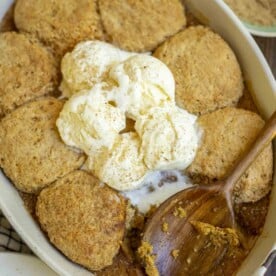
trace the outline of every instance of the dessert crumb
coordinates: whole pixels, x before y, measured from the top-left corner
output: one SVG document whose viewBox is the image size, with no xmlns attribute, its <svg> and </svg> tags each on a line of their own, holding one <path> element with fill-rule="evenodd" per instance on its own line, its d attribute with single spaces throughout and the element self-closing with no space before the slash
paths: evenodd
<svg viewBox="0 0 276 276">
<path fill-rule="evenodd" d="M 181 207 L 177 207 L 177 209 L 176 207 L 173 213 L 175 217 L 186 218 L 187 216 L 187 214 L 185 210 Z"/>
<path fill-rule="evenodd" d="M 227 244 L 230 246 L 234 247 L 239 245 L 240 244 L 238 235 L 237 231 L 231 228 L 222 228 L 206 223 L 198 221 L 191 221 L 190 223 L 192 224 L 199 233 L 207 236 L 208 235 L 212 244 L 216 246 L 219 246 Z"/>
<path fill-rule="evenodd" d="M 140 247 L 138 248 L 137 253 L 139 258 L 141 259 L 142 263 L 143 264 L 147 275 L 150 276 L 159 276 L 159 273 L 157 268 L 155 264 L 155 261 L 156 257 L 153 253 L 153 247 L 150 243 L 143 241 Z"/>
<path fill-rule="evenodd" d="M 162 225 L 162 231 L 165 233 L 169 233 L 168 227 L 168 223 L 166 222 L 165 221 Z"/>
<path fill-rule="evenodd" d="M 178 255 L 179 257 L 179 251 L 181 250 L 175 249 L 173 251 L 172 249 L 171 255 L 175 258 L 173 259 L 177 259 Z"/>
</svg>

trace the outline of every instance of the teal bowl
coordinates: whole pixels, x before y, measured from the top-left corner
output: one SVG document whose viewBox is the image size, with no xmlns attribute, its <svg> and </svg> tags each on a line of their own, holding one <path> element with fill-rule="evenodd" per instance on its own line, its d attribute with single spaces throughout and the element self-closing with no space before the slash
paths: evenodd
<svg viewBox="0 0 276 276">
<path fill-rule="evenodd" d="M 254 35 L 258 36 L 267 37 L 276 37 L 276 25 L 270 26 L 253 25 L 253 24 L 246 22 L 242 20 L 243 23 L 249 31 L 251 33 Z"/>
</svg>

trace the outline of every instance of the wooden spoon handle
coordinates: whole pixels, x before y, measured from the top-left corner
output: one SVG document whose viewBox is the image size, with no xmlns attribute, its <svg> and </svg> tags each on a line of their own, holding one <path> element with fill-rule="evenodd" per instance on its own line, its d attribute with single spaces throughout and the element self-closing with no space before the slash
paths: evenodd
<svg viewBox="0 0 276 276">
<path fill-rule="evenodd" d="M 232 191 L 234 186 L 244 173 L 256 158 L 268 144 L 272 141 L 276 134 L 276 112 L 275 110 L 273 114 L 270 118 L 266 123 L 262 130 L 260 132 L 255 141 L 247 150 L 244 154 L 242 158 L 239 160 L 234 168 L 230 173 L 226 179 L 224 189 L 229 191 L 231 192 Z"/>
</svg>

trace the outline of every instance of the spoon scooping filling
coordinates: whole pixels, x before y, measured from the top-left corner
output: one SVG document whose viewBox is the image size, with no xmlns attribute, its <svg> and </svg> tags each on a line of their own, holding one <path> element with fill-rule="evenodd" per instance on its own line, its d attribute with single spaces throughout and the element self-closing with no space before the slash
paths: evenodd
<svg viewBox="0 0 276 276">
<path fill-rule="evenodd" d="M 272 141 L 276 134 L 276 111 L 274 113 L 265 125 L 254 143 L 237 163 L 226 179 L 208 187 L 204 186 L 194 186 L 178 193 L 162 203 L 146 224 L 144 231 L 142 244 L 138 249 L 138 253 L 144 265 L 148 275 L 180 275 L 180 271 L 186 271 L 194 275 L 205 275 L 212 272 L 219 259 L 223 259 L 226 254 L 233 254 L 233 248 L 237 247 L 241 250 L 246 250 L 243 235 L 236 223 L 233 209 L 232 198 L 232 194 L 234 186 L 246 170 L 267 145 Z"/>
</svg>

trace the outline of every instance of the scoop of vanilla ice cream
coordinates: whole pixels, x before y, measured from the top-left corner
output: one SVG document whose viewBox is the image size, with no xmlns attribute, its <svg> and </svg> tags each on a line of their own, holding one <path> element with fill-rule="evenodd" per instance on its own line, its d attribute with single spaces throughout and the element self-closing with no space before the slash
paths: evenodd
<svg viewBox="0 0 276 276">
<path fill-rule="evenodd" d="M 126 120 L 124 112 L 108 103 L 104 94 L 104 88 L 102 84 L 98 84 L 93 87 L 92 90 L 76 94 L 69 99 L 65 104 L 56 123 L 57 126 L 62 139 L 67 145 L 76 147 L 82 150 L 89 155 L 96 151 L 100 151 L 104 148 L 112 148 L 115 140 L 119 134 L 119 132 L 125 128 L 125 122 Z"/>
<path fill-rule="evenodd" d="M 90 89 L 97 83 L 102 82 L 111 66 L 125 60 L 134 54 L 119 49 L 110 44 L 99 41 L 86 41 L 78 44 L 71 53 L 67 53 L 62 60 L 61 67 L 63 78 L 60 88 L 62 92 L 63 96 L 70 97 L 77 92 Z"/>
<path fill-rule="evenodd" d="M 177 169 L 181 170 L 186 168 L 194 160 L 200 137 L 196 122 L 197 117 L 178 107 L 172 104 L 169 104 L 163 107 L 155 107 L 149 110 L 147 114 L 138 118 L 135 124 L 135 128 L 142 141 L 141 152 L 144 156 L 144 161 L 148 168 L 152 170 L 165 169 Z"/>
<path fill-rule="evenodd" d="M 101 153 L 94 155 L 89 156 L 85 166 L 88 170 L 98 177 L 101 181 L 105 183 L 114 189 L 122 191 L 135 189 L 140 186 L 147 172 L 147 168 L 144 163 L 142 157 L 140 153 L 140 149 L 141 141 L 137 133 L 133 132 L 128 132 L 120 135 L 116 140 L 111 150 L 105 149 Z"/>
<path fill-rule="evenodd" d="M 118 87 L 113 99 L 117 106 L 126 112 L 127 116 L 136 121 L 140 116 L 144 114 L 152 107 L 157 106 L 161 106 L 165 103 L 170 102 L 174 102 L 175 94 L 175 83 L 173 75 L 167 66 L 159 60 L 149 55 L 144 54 L 140 54 L 129 58 L 126 60 L 112 67 L 108 76 L 117 83 Z"/>
</svg>

